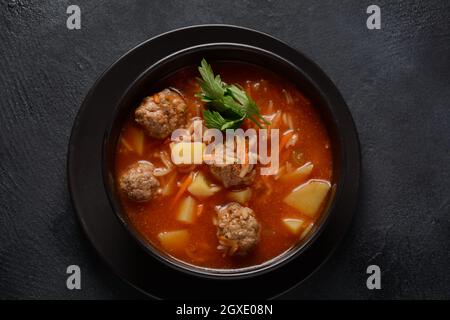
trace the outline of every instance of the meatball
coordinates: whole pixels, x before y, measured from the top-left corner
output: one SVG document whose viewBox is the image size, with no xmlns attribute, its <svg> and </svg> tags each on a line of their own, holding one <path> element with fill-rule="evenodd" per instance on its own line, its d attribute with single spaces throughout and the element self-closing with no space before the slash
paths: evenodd
<svg viewBox="0 0 450 320">
<path fill-rule="evenodd" d="M 224 251 L 224 255 L 232 255 L 236 254 L 244 257 L 259 242 L 260 226 L 252 209 L 244 207 L 237 203 L 233 202 L 225 206 L 217 209 L 217 218 L 215 221 L 217 228 L 217 236 L 219 240 L 219 244 L 218 249 Z"/>
<path fill-rule="evenodd" d="M 166 139 L 171 133 L 174 130 L 186 124 L 186 112 L 187 106 L 182 96 L 174 90 L 168 89 L 164 89 L 164 90 L 151 96 L 144 98 L 140 105 L 135 111 L 135 121 L 139 124 L 144 127 L 148 134 L 152 137 L 159 139 Z"/>
<path fill-rule="evenodd" d="M 211 164 L 210 167 L 210 171 L 215 178 L 222 182 L 222 183 L 226 188 L 236 186 L 247 185 L 251 184 L 255 177 L 255 171 L 252 165 L 236 164 Z"/>
<path fill-rule="evenodd" d="M 147 201 L 151 199 L 160 192 L 159 185 L 160 187 L 159 181 L 154 177 L 153 173 L 154 167 L 152 163 L 145 161 L 140 161 L 135 164 L 129 167 L 127 171 L 120 177 L 119 182 L 120 189 L 126 194 L 128 198 L 134 201 L 138 202 L 142 202 Z"/>
</svg>

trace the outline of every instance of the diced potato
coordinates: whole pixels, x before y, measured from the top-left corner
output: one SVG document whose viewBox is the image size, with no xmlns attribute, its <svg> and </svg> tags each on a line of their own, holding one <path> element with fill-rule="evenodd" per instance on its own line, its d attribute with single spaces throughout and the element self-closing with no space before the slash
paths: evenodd
<svg viewBox="0 0 450 320">
<path fill-rule="evenodd" d="M 201 142 L 178 142 L 170 144 L 171 152 L 171 157 L 173 162 L 178 165 L 181 164 L 201 164 L 203 161 L 203 154 L 206 147 L 205 143 Z"/>
<path fill-rule="evenodd" d="M 314 167 L 312 163 L 306 163 L 306 164 L 302 166 L 291 172 L 289 172 L 281 176 L 279 180 L 285 182 L 294 182 L 299 183 L 307 179 L 310 175 Z"/>
<path fill-rule="evenodd" d="M 317 214 L 330 189 L 330 183 L 326 181 L 320 180 L 310 180 L 310 181 L 294 189 L 289 195 L 284 198 L 284 202 L 289 205 L 298 210 L 302 213 L 312 218 L 314 218 Z"/>
<path fill-rule="evenodd" d="M 211 196 L 216 192 L 220 190 L 220 187 L 216 186 L 211 186 L 202 172 L 198 172 L 194 177 L 193 181 L 192 182 L 187 189 L 194 196 L 202 198 Z"/>
<path fill-rule="evenodd" d="M 135 152 L 139 155 L 143 155 L 145 137 L 144 133 L 142 129 L 134 128 L 132 128 L 129 132 L 129 133 L 125 139 L 124 139 L 132 149 Z"/>
<path fill-rule="evenodd" d="M 186 245 L 188 244 L 189 238 L 189 234 L 187 230 L 178 230 L 174 231 L 162 232 L 158 234 L 158 237 L 161 243 L 161 244 L 164 248 L 165 249 L 170 252 L 179 252 L 185 249 Z"/>
<path fill-rule="evenodd" d="M 178 221 L 183 222 L 188 224 L 192 224 L 194 221 L 196 217 L 197 204 L 196 200 L 192 197 L 188 196 L 182 200 L 178 208 L 177 219 Z"/>
<path fill-rule="evenodd" d="M 244 189 L 239 191 L 231 191 L 227 193 L 227 197 L 228 199 L 239 203 L 243 205 L 247 203 L 249 200 L 251 196 L 251 189 L 249 188 Z"/>
<path fill-rule="evenodd" d="M 169 196 L 173 194 L 175 192 L 176 188 L 176 182 L 177 174 L 175 173 L 176 174 L 171 174 L 167 181 L 163 184 L 162 193 L 163 196 Z"/>
<path fill-rule="evenodd" d="M 304 220 L 303 219 L 291 218 L 286 218 L 282 220 L 284 224 L 288 229 L 290 231 L 294 234 L 296 235 L 299 234 L 304 224 Z"/>
</svg>

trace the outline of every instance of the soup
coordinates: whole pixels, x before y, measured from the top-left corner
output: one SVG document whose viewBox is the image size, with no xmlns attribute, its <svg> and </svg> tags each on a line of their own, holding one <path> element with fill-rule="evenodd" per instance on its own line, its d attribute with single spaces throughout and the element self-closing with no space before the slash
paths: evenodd
<svg viewBox="0 0 450 320">
<path fill-rule="evenodd" d="M 212 88 L 203 86 L 200 77 L 206 78 L 195 66 L 183 68 L 164 79 L 154 88 L 148 88 L 148 94 L 130 115 L 123 127 L 117 144 L 115 158 L 115 179 L 121 206 L 129 221 L 146 240 L 163 253 L 192 265 L 222 269 L 232 269 L 258 265 L 278 256 L 305 239 L 314 229 L 321 216 L 328 201 L 333 173 L 333 162 L 329 136 L 320 116 L 309 99 L 293 84 L 268 70 L 249 64 L 234 62 L 213 63 L 214 73 L 222 78 L 216 83 L 225 87 L 224 95 L 230 94 L 231 106 L 246 105 L 247 101 L 254 102 L 258 109 L 258 113 L 244 115 L 240 118 L 233 117 L 215 102 L 204 91 Z M 184 128 L 191 134 L 197 120 L 205 129 L 216 124 L 219 119 L 219 126 L 271 131 L 277 129 L 279 133 L 279 168 L 270 175 L 261 175 L 264 164 L 244 162 L 240 164 L 175 164 L 172 157 L 176 143 L 194 146 L 195 142 L 173 141 L 171 135 L 175 129 Z M 233 93 L 227 84 L 234 84 L 237 91 Z M 205 109 L 218 111 L 206 114 Z M 200 142 L 202 152 L 206 144 Z M 212 119 L 211 114 L 218 117 Z"/>
</svg>

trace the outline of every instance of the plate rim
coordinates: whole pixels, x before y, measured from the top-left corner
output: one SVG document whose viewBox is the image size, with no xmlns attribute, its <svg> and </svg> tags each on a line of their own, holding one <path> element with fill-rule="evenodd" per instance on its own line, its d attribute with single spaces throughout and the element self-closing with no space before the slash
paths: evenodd
<svg viewBox="0 0 450 320">
<path fill-rule="evenodd" d="M 201 25 L 188 26 L 168 31 L 150 38 L 135 46 L 122 55 L 107 68 L 97 79 L 89 90 L 78 111 L 71 131 L 69 142 L 67 158 L 67 167 L 68 183 L 71 201 L 75 212 L 84 232 L 97 253 L 113 272 L 117 274 L 124 281 L 141 292 L 154 298 L 160 298 L 155 294 L 151 293 L 139 287 L 118 272 L 97 246 L 91 236 L 89 230 L 87 223 L 81 214 L 75 195 L 77 186 L 74 185 L 73 174 L 73 165 L 74 143 L 80 127 L 80 123 L 84 114 L 89 106 L 89 102 L 95 91 L 108 74 L 113 70 L 115 66 L 124 61 L 125 58 L 137 50 L 146 46 L 156 40 L 175 34 L 189 30 L 195 29 L 204 31 L 213 28 L 223 28 L 229 30 L 240 31 L 244 30 L 247 32 L 257 34 L 289 49 L 295 53 L 300 55 L 321 72 L 320 76 L 325 78 L 329 83 L 342 101 L 346 108 L 347 115 L 351 121 L 352 130 L 356 139 L 357 166 L 356 193 L 349 220 L 342 235 L 340 236 L 339 243 L 335 244 L 323 260 L 305 277 L 299 282 L 293 284 L 281 292 L 271 297 L 277 297 L 296 286 L 308 278 L 325 263 L 332 254 L 338 247 L 350 224 L 353 213 L 356 209 L 360 179 L 361 161 L 359 140 L 355 124 L 348 108 L 345 102 L 332 80 L 323 72 L 321 68 L 308 57 L 286 43 L 266 33 L 254 30 L 249 28 L 223 24 L 203 24 Z M 211 42 L 201 42 L 202 45 L 206 44 Z M 258 47 L 264 50 L 270 50 L 263 47 Z"/>
</svg>

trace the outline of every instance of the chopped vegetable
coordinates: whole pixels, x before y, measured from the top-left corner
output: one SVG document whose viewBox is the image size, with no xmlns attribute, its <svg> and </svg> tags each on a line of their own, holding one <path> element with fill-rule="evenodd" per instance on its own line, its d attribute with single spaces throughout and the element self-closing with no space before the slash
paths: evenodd
<svg viewBox="0 0 450 320">
<path fill-rule="evenodd" d="M 302 219 L 290 218 L 286 218 L 282 220 L 284 224 L 288 229 L 291 232 L 296 235 L 299 234 L 304 224 L 304 220 Z"/>
<path fill-rule="evenodd" d="M 161 177 L 170 174 L 173 170 L 173 165 L 169 158 L 169 157 L 166 151 L 160 151 L 159 154 L 156 155 L 159 156 L 164 165 L 164 167 L 155 168 L 153 172 L 154 175 L 158 177 Z"/>
<path fill-rule="evenodd" d="M 291 138 L 293 136 L 294 132 L 293 130 L 289 130 L 289 131 L 282 135 L 282 137 L 280 141 L 279 150 L 282 150 L 287 144 Z"/>
<path fill-rule="evenodd" d="M 326 181 L 320 180 L 310 180 L 310 181 L 300 186 L 295 189 L 289 194 L 284 198 L 284 202 L 289 205 L 296 209 L 301 213 L 306 215 L 314 219 L 327 195 L 330 188 L 330 183 Z"/>
<path fill-rule="evenodd" d="M 176 187 L 176 180 L 177 176 L 176 172 L 172 174 L 171 174 L 167 180 L 167 182 L 165 183 L 161 193 L 164 196 L 168 196 L 172 195 L 175 191 Z"/>
<path fill-rule="evenodd" d="M 166 250 L 173 253 L 174 252 L 179 252 L 185 249 L 186 245 L 188 244 L 189 238 L 189 234 L 187 230 L 175 230 L 177 231 L 162 232 L 158 234 L 158 239 L 160 240 L 161 244 L 164 248 Z"/>
<path fill-rule="evenodd" d="M 243 205 L 244 205 L 248 202 L 251 197 L 251 189 L 249 188 L 245 188 L 245 189 L 238 191 L 231 191 L 227 193 L 227 197 L 228 199 L 239 203 Z"/>
<path fill-rule="evenodd" d="M 144 142 L 145 138 L 143 130 L 136 128 L 132 127 L 134 128 L 130 128 L 129 133 L 126 137 L 126 139 L 122 138 L 124 145 L 126 144 L 131 147 L 132 151 L 133 151 L 139 155 L 143 155 L 144 146 Z"/>
<path fill-rule="evenodd" d="M 153 172 L 154 176 L 159 177 L 165 176 L 166 175 L 172 172 L 172 169 L 165 167 L 157 167 L 159 168 L 155 168 Z"/>
<path fill-rule="evenodd" d="M 291 172 L 289 172 L 283 175 L 279 178 L 280 181 L 287 182 L 294 182 L 298 183 L 302 182 L 307 179 L 310 175 L 314 167 L 314 165 L 313 164 L 308 162 L 304 165 Z"/>
<path fill-rule="evenodd" d="M 187 142 L 181 141 L 183 142 L 174 142 L 170 144 L 172 159 L 176 165 L 183 164 L 201 164 L 203 161 L 203 154 L 206 147 L 205 143 L 201 142 Z"/>
<path fill-rule="evenodd" d="M 177 204 L 181 197 L 185 192 L 187 188 L 191 183 L 193 179 L 193 173 L 190 173 L 186 178 L 181 184 L 178 191 L 173 200 L 171 208 L 174 208 L 176 204 Z"/>
<path fill-rule="evenodd" d="M 262 117 L 256 104 L 251 97 L 247 94 L 243 88 L 236 84 L 228 85 L 222 81 L 220 75 L 214 75 L 213 71 L 210 65 L 203 58 L 201 65 L 198 69 L 202 78 L 197 79 L 201 89 L 197 96 L 201 98 L 203 102 L 207 103 L 208 109 L 204 110 L 203 115 L 207 128 L 215 128 L 223 131 L 227 129 L 235 129 L 241 126 L 243 120 L 247 118 L 256 124 L 261 127 L 260 120 L 266 124 L 271 124 L 266 119 Z"/>
<path fill-rule="evenodd" d="M 196 218 L 197 206 L 196 200 L 192 197 L 190 196 L 186 196 L 180 203 L 179 208 L 178 206 L 177 220 L 188 224 L 192 224 Z"/>
<path fill-rule="evenodd" d="M 298 133 L 294 133 L 288 141 L 286 145 L 285 146 L 286 150 L 287 149 L 291 147 L 295 146 L 299 138 L 299 137 Z"/>
<path fill-rule="evenodd" d="M 173 168 L 173 164 L 172 163 L 169 156 L 166 151 L 160 151 L 159 156 L 161 160 L 168 169 L 172 169 Z"/>
<path fill-rule="evenodd" d="M 198 172 L 194 177 L 193 181 L 192 182 L 187 189 L 194 196 L 202 198 L 211 196 L 221 189 L 220 187 L 212 185 L 209 184 L 206 178 L 202 172 Z"/>
<path fill-rule="evenodd" d="M 197 217 L 200 217 L 203 212 L 204 206 L 203 204 L 199 204 L 198 206 L 197 204 L 197 208 L 196 213 Z"/>
</svg>

